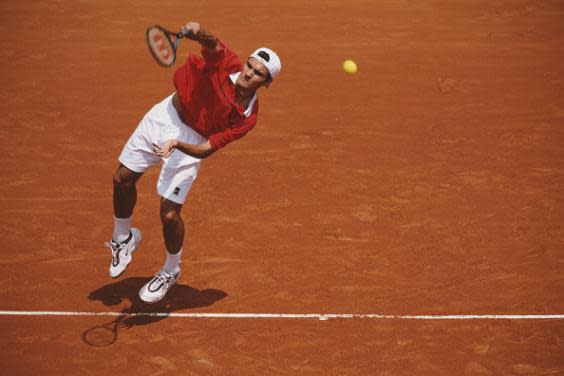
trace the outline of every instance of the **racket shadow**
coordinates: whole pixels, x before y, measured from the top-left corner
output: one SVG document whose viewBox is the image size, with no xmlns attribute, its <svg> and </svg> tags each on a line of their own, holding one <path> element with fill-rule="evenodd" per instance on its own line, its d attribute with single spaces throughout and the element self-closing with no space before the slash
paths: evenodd
<svg viewBox="0 0 564 376">
<path fill-rule="evenodd" d="M 129 329 L 135 326 L 151 324 L 166 319 L 167 315 L 155 316 L 134 315 L 141 313 L 171 313 L 177 311 L 211 306 L 216 302 L 228 296 L 224 291 L 213 289 L 198 290 L 187 285 L 177 284 L 172 287 L 163 300 L 153 304 L 144 303 L 139 297 L 139 289 L 152 278 L 131 277 L 101 287 L 93 291 L 88 295 L 88 299 L 100 302 L 106 306 L 116 306 L 128 301 L 130 305 L 120 310 L 123 315 L 104 325 L 115 331 L 115 338 L 109 344 L 114 343 L 117 338 L 117 328 L 125 328 Z M 98 326 L 86 330 L 85 333 L 89 333 Z M 93 345 L 90 341 L 85 340 L 86 344 Z M 83 339 L 87 338 L 83 334 Z"/>
</svg>

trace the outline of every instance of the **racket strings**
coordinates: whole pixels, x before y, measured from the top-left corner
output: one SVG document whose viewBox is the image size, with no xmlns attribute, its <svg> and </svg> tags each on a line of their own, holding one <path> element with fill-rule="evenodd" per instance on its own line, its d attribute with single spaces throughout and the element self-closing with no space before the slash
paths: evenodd
<svg viewBox="0 0 564 376">
<path fill-rule="evenodd" d="M 150 28 L 147 33 L 147 42 L 150 49 L 154 57 L 163 65 L 168 66 L 173 64 L 175 59 L 175 48 L 171 39 L 164 31 L 158 28 Z"/>
</svg>

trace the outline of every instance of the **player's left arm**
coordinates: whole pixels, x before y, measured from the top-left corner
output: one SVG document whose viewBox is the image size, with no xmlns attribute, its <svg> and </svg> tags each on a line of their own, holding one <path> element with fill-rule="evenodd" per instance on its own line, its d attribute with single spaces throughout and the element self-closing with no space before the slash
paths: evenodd
<svg viewBox="0 0 564 376">
<path fill-rule="evenodd" d="M 202 144 L 191 144 L 185 143 L 175 139 L 171 139 L 173 140 L 169 140 L 162 145 L 153 144 L 154 152 L 161 157 L 166 158 L 176 149 L 190 156 L 200 159 L 204 159 L 210 156 L 215 152 L 209 140 Z"/>
</svg>

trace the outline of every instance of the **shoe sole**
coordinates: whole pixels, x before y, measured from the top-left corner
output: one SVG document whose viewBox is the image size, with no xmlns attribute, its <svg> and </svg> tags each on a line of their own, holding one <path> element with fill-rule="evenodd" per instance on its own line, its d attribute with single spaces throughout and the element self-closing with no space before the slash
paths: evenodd
<svg viewBox="0 0 564 376">
<path fill-rule="evenodd" d="M 130 258 L 123 270 L 118 274 L 114 276 L 110 274 L 111 279 L 112 278 L 116 278 L 120 276 L 126 271 L 128 266 L 131 262 L 133 253 L 139 246 L 143 237 L 141 231 L 137 229 L 132 229 L 131 231 L 135 230 L 134 238 L 138 241 L 136 243 L 129 253 Z"/>
</svg>

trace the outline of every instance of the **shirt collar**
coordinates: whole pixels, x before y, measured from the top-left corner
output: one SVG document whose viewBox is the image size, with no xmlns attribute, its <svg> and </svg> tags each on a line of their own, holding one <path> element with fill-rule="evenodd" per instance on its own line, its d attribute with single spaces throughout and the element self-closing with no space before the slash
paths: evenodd
<svg viewBox="0 0 564 376">
<path fill-rule="evenodd" d="M 257 93 L 255 92 L 243 114 L 246 117 L 250 116 L 251 112 L 252 114 L 253 107 L 258 97 L 257 98 Z M 233 84 L 235 84 L 241 72 L 236 72 L 229 75 L 229 76 Z"/>
</svg>

